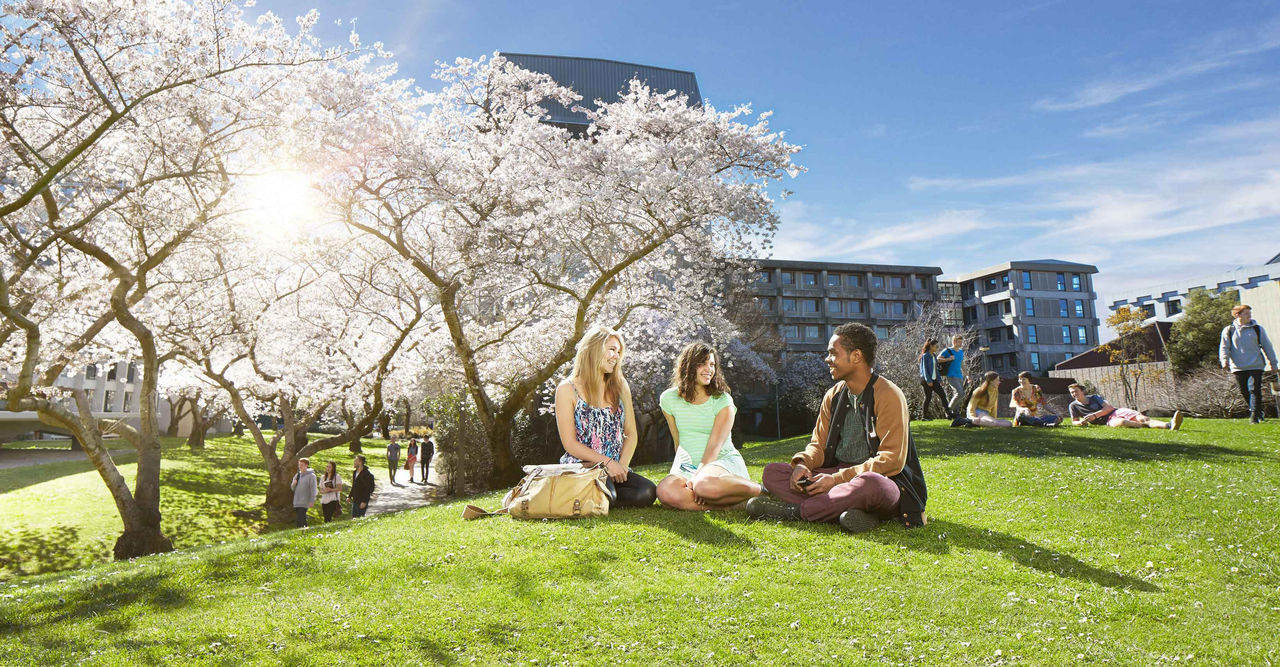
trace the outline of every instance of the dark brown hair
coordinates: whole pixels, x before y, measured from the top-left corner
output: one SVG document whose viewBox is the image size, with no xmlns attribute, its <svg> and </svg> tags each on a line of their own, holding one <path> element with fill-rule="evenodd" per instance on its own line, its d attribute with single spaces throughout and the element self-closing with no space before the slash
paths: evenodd
<svg viewBox="0 0 1280 667">
<path fill-rule="evenodd" d="M 994 371 L 989 371 L 984 374 L 983 379 L 979 385 L 974 391 L 975 394 L 983 393 L 989 391 L 993 381 L 998 391 L 1000 375 Z"/>
<path fill-rule="evenodd" d="M 1017 377 L 1020 379 L 1024 378 L 1030 379 L 1032 374 L 1028 371 L 1023 371 L 1019 373 L 1018 373 Z"/>
<path fill-rule="evenodd" d="M 920 356 L 923 357 L 927 353 L 929 353 L 933 345 L 937 344 L 939 342 L 933 338 L 928 338 L 924 343 L 920 351 Z"/>
<path fill-rule="evenodd" d="M 697 379 L 697 368 L 713 356 L 716 361 L 713 378 L 706 388 L 707 395 L 715 397 L 729 392 L 729 388 L 723 376 L 720 357 L 710 345 L 702 342 L 694 342 L 687 345 L 681 352 L 673 369 L 671 386 L 677 389 L 678 395 L 686 401 L 692 402 L 696 395 Z"/>
<path fill-rule="evenodd" d="M 323 478 L 325 481 L 333 479 L 333 477 L 337 475 L 337 469 L 336 462 L 332 461 L 328 461 L 326 464 L 326 467 Z M 332 474 L 329 472 L 332 471 Z"/>
<path fill-rule="evenodd" d="M 848 322 L 837 327 L 834 332 L 841 346 L 849 353 L 857 350 L 862 352 L 864 361 L 870 366 L 874 367 L 874 360 L 878 342 L 873 330 L 865 325 L 854 322 Z"/>
</svg>

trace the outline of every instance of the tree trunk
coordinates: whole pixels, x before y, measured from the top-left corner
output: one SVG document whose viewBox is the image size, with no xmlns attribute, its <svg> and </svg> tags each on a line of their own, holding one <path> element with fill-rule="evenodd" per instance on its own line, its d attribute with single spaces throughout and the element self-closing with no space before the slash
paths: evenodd
<svg viewBox="0 0 1280 667">
<path fill-rule="evenodd" d="M 404 408 L 403 429 L 405 437 L 409 437 L 411 430 L 411 405 L 410 400 L 406 397 L 404 400 L 405 407 Z"/>
<path fill-rule="evenodd" d="M 359 454 L 363 453 L 361 439 L 357 437 L 349 446 L 349 451 L 353 454 Z"/>
<path fill-rule="evenodd" d="M 196 451 L 204 449 L 207 432 L 211 426 L 211 422 L 205 419 L 204 410 L 197 407 L 192 412 L 192 423 L 187 442 L 189 449 Z"/>
<path fill-rule="evenodd" d="M 232 435 L 236 437 L 240 437 L 244 436 L 245 430 L 245 426 L 243 422 L 238 419 L 236 419 L 233 425 Z"/>
<path fill-rule="evenodd" d="M 291 460 L 281 459 L 278 463 L 272 466 L 269 472 L 270 476 L 265 505 L 269 522 L 275 524 L 291 524 L 294 520 L 292 480 L 297 471 L 297 458 Z"/>
<path fill-rule="evenodd" d="M 181 412 L 186 400 L 185 397 L 180 397 L 176 402 L 172 400 L 166 399 L 170 409 L 170 418 L 164 434 L 166 437 L 177 438 L 181 420 Z"/>
<path fill-rule="evenodd" d="M 390 413 L 384 410 L 378 417 L 377 420 L 380 432 L 383 439 L 390 439 L 390 429 L 391 417 Z"/>
<path fill-rule="evenodd" d="M 513 420 L 512 416 L 499 414 L 495 416 L 493 423 L 486 431 L 493 462 L 493 467 L 488 480 L 489 488 L 494 489 L 508 487 L 514 485 L 521 478 L 520 471 L 514 461 L 511 450 L 511 433 Z"/>
<path fill-rule="evenodd" d="M 70 447 L 70 451 L 77 452 L 83 452 L 84 450 L 83 446 L 79 439 L 74 434 L 71 438 Z"/>
</svg>

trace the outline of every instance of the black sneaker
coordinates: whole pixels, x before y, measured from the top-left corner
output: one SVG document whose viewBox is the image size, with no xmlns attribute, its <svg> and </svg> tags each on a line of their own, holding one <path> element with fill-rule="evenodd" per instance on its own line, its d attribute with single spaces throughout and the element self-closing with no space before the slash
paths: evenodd
<svg viewBox="0 0 1280 667">
<path fill-rule="evenodd" d="M 749 518 L 763 520 L 796 521 L 801 521 L 800 505 L 787 502 L 772 495 L 760 495 L 747 501 L 745 509 Z"/>
<path fill-rule="evenodd" d="M 839 523 L 844 530 L 851 533 L 861 533 L 869 531 L 877 527 L 880 523 L 880 519 L 874 515 L 865 511 L 858 509 L 851 509 L 842 513 L 839 518 Z"/>
</svg>

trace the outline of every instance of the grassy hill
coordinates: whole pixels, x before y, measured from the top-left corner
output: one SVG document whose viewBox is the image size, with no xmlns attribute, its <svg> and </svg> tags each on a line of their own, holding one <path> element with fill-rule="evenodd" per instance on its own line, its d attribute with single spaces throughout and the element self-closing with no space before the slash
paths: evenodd
<svg viewBox="0 0 1280 667">
<path fill-rule="evenodd" d="M 826 664 L 888 660 L 897 663 L 1034 664 L 1083 662 L 1231 664 L 1277 662 L 1274 628 L 1280 627 L 1279 519 L 1280 424 L 1194 420 L 1182 432 L 1085 429 L 952 430 L 937 422 L 914 426 L 930 489 L 930 526 L 910 532 L 891 524 L 854 537 L 831 526 L 749 522 L 742 513 L 681 513 L 657 507 L 577 522 L 461 521 L 459 502 L 376 518 L 238 539 L 155 557 L 0 582 L 0 663 L 177 664 Z M 756 476 L 764 463 L 785 458 L 799 445 L 795 440 L 748 446 L 745 452 Z M 38 484 L 0 493 L 6 509 L 38 488 Z M 238 475 L 194 462 L 185 474 Z M 500 493 L 470 501 L 493 507 Z M 642 472 L 658 480 L 666 470 L 652 466 Z M 213 442 L 205 456 L 216 457 L 222 444 Z"/>
</svg>

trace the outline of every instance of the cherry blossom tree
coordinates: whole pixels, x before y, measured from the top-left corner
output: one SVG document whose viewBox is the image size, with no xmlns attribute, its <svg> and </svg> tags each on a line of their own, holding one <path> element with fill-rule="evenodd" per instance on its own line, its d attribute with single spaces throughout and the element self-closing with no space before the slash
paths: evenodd
<svg viewBox="0 0 1280 667">
<path fill-rule="evenodd" d="M 250 24 L 237 5 L 221 0 L 131 2 L 51 0 L 4 1 L 0 72 L 0 247 L 0 369 L 10 378 L 5 387 L 7 410 L 36 412 L 41 421 L 73 434 L 81 443 L 110 490 L 125 527 L 113 550 L 118 559 L 172 549 L 160 526 L 159 447 L 155 400 L 160 363 L 167 355 L 155 338 L 151 316 L 163 312 L 178 284 L 202 278 L 183 261 L 189 247 L 217 242 L 237 155 L 254 152 L 250 147 L 300 99 L 290 80 L 307 81 L 304 70 L 348 57 L 352 49 L 320 51 L 309 31 L 315 15 L 305 17 L 294 34 L 274 15 Z M 80 364 L 127 357 L 140 361 L 139 426 L 95 417 L 84 392 L 59 389 L 58 376 Z M 138 452 L 137 476 L 131 490 L 101 442 L 112 432 L 127 438 Z"/>
<path fill-rule="evenodd" d="M 495 55 L 492 59 L 460 59 L 435 74 L 445 87 L 436 97 L 402 95 L 398 100 L 370 107 L 361 119 L 362 160 L 350 161 L 350 146 L 335 143 L 325 160 L 349 163 L 342 181 L 331 182 L 336 198 L 345 199 L 347 225 L 381 242 L 422 277 L 434 296 L 447 338 L 438 371 L 459 373 L 486 435 L 494 463 L 492 483 L 507 483 L 519 474 L 509 449 L 512 423 L 534 393 L 569 361 L 585 330 L 596 321 L 624 329 L 634 316 L 648 310 L 682 312 L 724 292 L 710 268 L 717 257 L 755 254 L 766 248 L 778 221 L 767 186 L 798 171 L 791 158 L 798 149 L 769 128 L 765 116 L 748 123 L 749 107 L 720 112 L 708 105 L 692 107 L 684 96 L 653 91 L 636 81 L 616 100 L 601 100 L 597 109 L 586 111 L 592 124 L 582 139 L 545 122 L 548 99 L 572 107 L 580 96 L 543 75 L 523 70 Z"/>
</svg>

